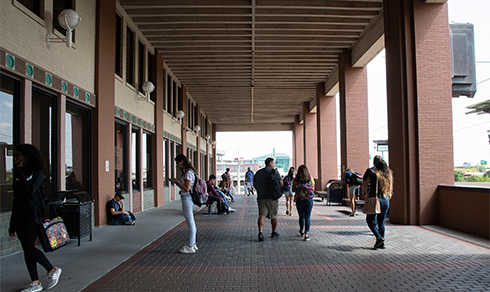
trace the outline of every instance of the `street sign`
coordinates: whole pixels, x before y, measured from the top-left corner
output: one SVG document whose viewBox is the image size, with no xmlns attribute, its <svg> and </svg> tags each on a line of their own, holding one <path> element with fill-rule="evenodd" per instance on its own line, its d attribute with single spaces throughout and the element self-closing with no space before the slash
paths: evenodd
<svg viewBox="0 0 490 292">
<path fill-rule="evenodd" d="M 481 160 L 481 166 L 486 166 L 487 165 L 487 161 L 483 160 Z"/>
</svg>

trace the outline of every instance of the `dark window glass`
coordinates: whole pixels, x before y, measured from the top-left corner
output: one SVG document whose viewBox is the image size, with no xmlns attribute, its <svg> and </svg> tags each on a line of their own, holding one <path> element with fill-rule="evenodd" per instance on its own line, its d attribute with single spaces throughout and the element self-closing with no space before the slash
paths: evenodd
<svg viewBox="0 0 490 292">
<path fill-rule="evenodd" d="M 91 111 L 71 103 L 67 102 L 66 106 L 65 121 L 65 166 L 66 188 L 68 190 L 74 189 L 90 191 L 91 147 L 90 133 L 91 125 Z"/>
<path fill-rule="evenodd" d="M 143 188 L 153 188 L 153 170 L 152 163 L 153 159 L 152 134 L 148 132 L 144 131 L 143 133 L 142 142 L 143 157 L 142 164 L 142 172 L 143 184 Z"/>
<path fill-rule="evenodd" d="M 53 24 L 53 29 L 54 29 L 62 33 L 62 34 L 66 34 L 66 29 L 65 29 L 59 24 L 58 17 L 61 12 L 66 9 L 74 9 L 74 5 L 72 0 L 54 0 L 53 3 L 53 20 L 52 18 Z"/>
<path fill-rule="evenodd" d="M 180 108 L 178 107 L 179 99 L 177 91 L 176 81 L 172 81 L 172 95 L 173 93 L 172 100 L 172 101 L 173 108 L 172 113 L 175 118 L 177 114 L 177 112 Z"/>
<path fill-rule="evenodd" d="M 172 141 L 170 141 L 170 172 L 171 170 L 170 176 L 171 178 L 175 178 L 177 173 L 175 170 L 176 165 L 175 162 L 175 143 Z M 179 153 L 178 151 L 177 153 Z"/>
<path fill-rule="evenodd" d="M 144 61 L 145 55 L 145 48 L 143 44 L 139 40 L 138 43 L 138 90 L 141 92 L 143 92 L 142 86 L 145 81 L 144 71 L 145 67 Z"/>
<path fill-rule="evenodd" d="M 115 127 L 115 167 L 114 165 L 115 173 L 115 191 L 127 191 L 128 189 L 127 164 L 126 158 L 127 156 L 127 124 L 116 120 Z"/>
<path fill-rule="evenodd" d="M 48 92 L 33 86 L 32 97 L 32 144 L 37 147 L 40 151 L 46 164 L 48 172 L 46 175 L 45 196 L 48 197 L 58 190 L 56 189 L 58 178 L 57 169 L 57 143 L 55 140 L 56 136 L 56 127 L 57 123 L 56 118 L 56 103 L 57 97 L 54 93 Z"/>
<path fill-rule="evenodd" d="M 20 125 L 20 115 L 18 114 L 19 102 L 20 83 L 19 81 L 0 74 L 0 123 L 3 127 L 0 127 L 0 148 L 2 152 L 0 169 L 0 206 L 1 210 L 7 210 L 12 208 L 13 198 L 13 192 L 12 188 L 13 178 L 13 146 L 19 143 L 18 133 Z"/>
<path fill-rule="evenodd" d="M 164 139 L 163 142 L 163 167 L 163 172 L 164 186 L 169 186 L 169 173 L 170 175 L 169 168 L 170 168 L 168 156 L 169 154 L 169 141 Z"/>
<path fill-rule="evenodd" d="M 150 81 L 154 84 L 156 84 L 155 80 L 153 78 L 153 56 L 152 54 L 148 52 L 147 57 L 147 71 L 148 81 Z M 150 96 L 150 100 L 154 102 L 156 102 L 155 94 L 151 95 Z"/>
<path fill-rule="evenodd" d="M 128 26 L 127 29 L 126 50 L 126 82 L 134 87 L 134 81 L 135 83 L 134 76 L 135 72 L 134 71 L 135 66 L 134 45 L 134 33 Z"/>
<path fill-rule="evenodd" d="M 41 18 L 44 19 L 44 1 L 42 0 L 18 0 L 16 1 L 24 6 L 36 15 Z"/>
<path fill-rule="evenodd" d="M 132 127 L 131 148 L 131 179 L 133 192 L 140 189 L 141 173 L 141 165 L 140 156 L 141 148 L 139 130 L 138 128 Z"/>
<path fill-rule="evenodd" d="M 115 72 L 118 76 L 122 77 L 122 47 L 123 49 L 122 42 L 122 19 L 116 12 L 116 36 L 115 57 Z"/>
<path fill-rule="evenodd" d="M 167 75 L 167 103 L 166 108 L 167 112 L 173 115 L 172 108 L 172 98 L 173 100 L 172 91 L 172 79 L 170 75 Z"/>
</svg>

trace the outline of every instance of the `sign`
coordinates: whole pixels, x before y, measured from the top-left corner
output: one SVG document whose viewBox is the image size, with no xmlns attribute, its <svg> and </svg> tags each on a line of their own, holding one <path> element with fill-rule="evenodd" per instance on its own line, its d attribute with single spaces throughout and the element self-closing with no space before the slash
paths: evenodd
<svg viewBox="0 0 490 292">
<path fill-rule="evenodd" d="M 388 151 L 388 145 L 386 144 L 377 144 L 377 151 L 382 152 Z"/>
<path fill-rule="evenodd" d="M 481 160 L 481 166 L 486 166 L 487 165 L 487 161 L 483 160 Z"/>
</svg>

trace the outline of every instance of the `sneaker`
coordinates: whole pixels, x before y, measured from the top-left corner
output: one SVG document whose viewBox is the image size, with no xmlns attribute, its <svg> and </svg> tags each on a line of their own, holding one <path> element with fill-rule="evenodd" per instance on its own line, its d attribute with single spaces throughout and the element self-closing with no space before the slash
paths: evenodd
<svg viewBox="0 0 490 292">
<path fill-rule="evenodd" d="M 62 269 L 58 267 L 54 267 L 56 268 L 55 272 L 51 273 L 48 273 L 47 278 L 47 289 L 50 289 L 54 287 L 58 284 L 59 279 L 62 272 Z"/>
<path fill-rule="evenodd" d="M 35 292 L 42 291 L 43 289 L 43 287 L 41 283 L 38 284 L 34 282 L 32 282 L 24 289 L 20 291 L 23 292 Z"/>
<path fill-rule="evenodd" d="M 234 209 L 230 207 L 229 209 L 228 207 L 228 212 L 234 212 L 237 210 L 235 209 Z"/>
<path fill-rule="evenodd" d="M 305 241 L 309 241 L 310 239 L 309 234 L 305 234 L 304 239 Z"/>
<path fill-rule="evenodd" d="M 287 215 L 289 215 L 289 211 L 287 209 L 286 214 Z"/>
<path fill-rule="evenodd" d="M 258 238 L 259 243 L 260 241 L 264 241 L 264 237 L 263 233 L 259 233 Z"/>
<path fill-rule="evenodd" d="M 197 245 L 195 244 L 192 246 L 195 251 L 197 251 L 199 249 Z"/>
<path fill-rule="evenodd" d="M 301 230 L 299 230 L 299 232 L 300 236 L 304 236 L 304 232 Z"/>
<path fill-rule="evenodd" d="M 377 248 L 384 248 L 384 239 L 380 238 L 379 237 L 376 241 L 376 242 L 374 246 L 375 250 Z"/>
<path fill-rule="evenodd" d="M 351 217 L 355 217 L 356 216 L 355 213 L 351 213 L 349 216 Z"/>
<path fill-rule="evenodd" d="M 187 245 L 185 246 L 181 249 L 179 251 L 180 253 L 187 254 L 191 254 L 196 253 L 196 248 L 195 250 L 194 246 L 189 246 Z"/>
<path fill-rule="evenodd" d="M 274 238 L 279 237 L 279 233 L 278 233 L 274 231 L 274 232 L 271 233 L 271 238 Z"/>
</svg>

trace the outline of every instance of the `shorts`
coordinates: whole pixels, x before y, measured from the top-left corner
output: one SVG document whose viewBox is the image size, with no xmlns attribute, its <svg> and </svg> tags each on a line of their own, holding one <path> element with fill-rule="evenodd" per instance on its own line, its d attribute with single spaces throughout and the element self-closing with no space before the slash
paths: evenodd
<svg viewBox="0 0 490 292">
<path fill-rule="evenodd" d="M 258 199 L 257 201 L 259 212 L 259 216 L 261 217 L 265 217 L 269 219 L 274 219 L 277 217 L 278 211 L 278 205 L 279 199 L 275 200 L 271 199 Z"/>
<path fill-rule="evenodd" d="M 285 196 L 293 196 L 294 195 L 292 191 L 290 190 L 286 191 L 284 193 Z"/>
<path fill-rule="evenodd" d="M 356 196 L 355 193 L 357 188 L 359 188 L 359 186 L 355 185 L 351 186 L 349 186 L 349 191 L 348 195 L 349 199 L 350 199 Z"/>
<path fill-rule="evenodd" d="M 248 190 L 249 188 L 251 190 L 253 187 L 253 183 L 251 182 L 246 182 L 246 186 Z"/>
</svg>

